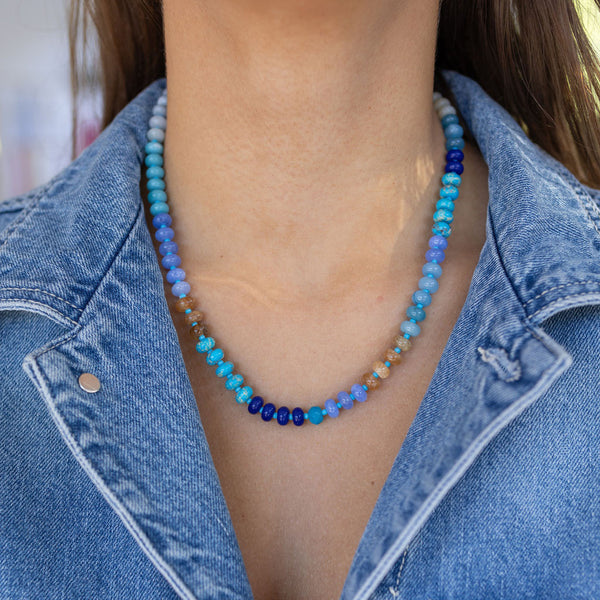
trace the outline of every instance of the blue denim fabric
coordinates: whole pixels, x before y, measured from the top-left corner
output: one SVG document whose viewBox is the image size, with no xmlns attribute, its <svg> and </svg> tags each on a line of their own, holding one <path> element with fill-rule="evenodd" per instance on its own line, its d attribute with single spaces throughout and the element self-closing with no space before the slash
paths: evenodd
<svg viewBox="0 0 600 600">
<path fill-rule="evenodd" d="M 147 119 L 165 81 L 157 81 L 130 103 L 92 146 L 53 180 L 27 195 L 0 203 L 0 598 L 14 600 L 251 598 L 242 558 L 206 440 L 163 289 L 162 277 L 138 189 Z M 490 171 L 486 237 L 464 306 L 359 544 L 341 596 L 342 600 L 387 599 L 600 599 L 600 193 L 582 185 L 565 168 L 528 140 L 513 119 L 471 80 L 452 71 L 444 73 Z M 91 395 L 78 387 L 80 373 L 93 372 L 103 384 L 99 392 Z"/>
</svg>

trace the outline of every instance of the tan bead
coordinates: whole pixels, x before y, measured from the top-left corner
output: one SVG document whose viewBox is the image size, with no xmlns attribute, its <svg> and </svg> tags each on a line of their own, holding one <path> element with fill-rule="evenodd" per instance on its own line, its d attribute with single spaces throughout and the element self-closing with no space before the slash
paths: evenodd
<svg viewBox="0 0 600 600">
<path fill-rule="evenodd" d="M 204 318 L 204 314 L 200 311 L 196 310 L 193 310 L 189 313 L 185 314 L 184 320 L 187 325 L 192 325 L 192 323 L 197 322 L 202 322 Z"/>
<path fill-rule="evenodd" d="M 203 323 L 199 323 L 190 327 L 189 333 L 193 339 L 198 340 L 202 335 L 207 336 L 207 326 Z"/>
<path fill-rule="evenodd" d="M 398 364 L 402 359 L 401 354 L 396 352 L 394 349 L 391 348 L 386 351 L 384 358 L 385 356 L 385 361 L 389 362 L 392 364 Z"/>
<path fill-rule="evenodd" d="M 412 345 L 411 341 L 405 338 L 403 334 L 399 334 L 395 339 L 395 342 L 398 348 L 400 348 L 403 352 L 406 351 L 410 349 Z"/>
<path fill-rule="evenodd" d="M 195 306 L 195 299 L 191 296 L 187 296 L 178 299 L 175 305 L 175 309 L 179 312 L 185 312 L 188 308 L 192 310 Z"/>
<path fill-rule="evenodd" d="M 379 387 L 380 383 L 380 379 L 375 377 L 372 373 L 365 373 L 362 377 L 362 384 L 367 386 L 370 389 L 375 389 Z"/>
<path fill-rule="evenodd" d="M 372 366 L 373 371 L 382 379 L 386 378 L 390 375 L 390 371 L 388 367 L 381 361 L 375 361 Z"/>
</svg>

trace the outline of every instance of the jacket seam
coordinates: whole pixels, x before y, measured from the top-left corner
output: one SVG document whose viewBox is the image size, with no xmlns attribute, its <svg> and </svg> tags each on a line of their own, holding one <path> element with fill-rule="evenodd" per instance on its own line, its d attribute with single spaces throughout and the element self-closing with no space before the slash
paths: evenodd
<svg viewBox="0 0 600 600">
<path fill-rule="evenodd" d="M 78 323 L 74 320 L 69 317 L 62 312 L 53 307 L 41 302 L 27 298 L 8 298 L 7 301 L 25 302 L 29 304 L 39 305 L 47 309 L 51 309 L 60 315 L 66 320 L 77 327 Z M 1 303 L 0 305 L 0 311 L 1 309 Z"/>
<path fill-rule="evenodd" d="M 80 308 L 66 299 L 51 292 L 39 288 L 13 287 L 0 287 L 0 291 L 21 291 L 38 292 L 55 298 L 61 301 L 80 312 L 84 310 Z M 28 299 L 22 298 L 13 298 L 13 300 L 26 300 Z"/>
<path fill-rule="evenodd" d="M 593 292 L 588 291 L 586 292 L 582 292 L 580 293 L 563 296 L 552 301 L 542 307 L 530 315 L 528 319 L 532 319 L 536 315 L 545 310 L 546 310 L 555 304 L 561 302 L 565 300 L 569 300 L 578 297 L 587 296 L 592 293 L 592 294 L 597 292 Z"/>
<path fill-rule="evenodd" d="M 560 284 L 547 289 L 522 304 L 523 307 L 525 307 L 532 302 L 538 299 L 548 293 L 555 290 L 578 285 L 592 284 L 596 284 L 600 285 L 600 280 L 584 280 L 564 284 Z M 536 315 L 539 310 L 534 313 L 530 316 Z M 556 301 L 556 300 L 548 304 L 544 308 L 549 305 Z"/>
</svg>

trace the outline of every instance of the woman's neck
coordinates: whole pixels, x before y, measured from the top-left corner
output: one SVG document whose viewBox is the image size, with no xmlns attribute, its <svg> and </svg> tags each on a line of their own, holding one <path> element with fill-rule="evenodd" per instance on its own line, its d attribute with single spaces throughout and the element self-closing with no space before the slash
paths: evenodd
<svg viewBox="0 0 600 600">
<path fill-rule="evenodd" d="M 391 259 L 397 260 L 399 238 L 422 253 L 444 158 L 444 138 L 431 102 L 438 4 L 435 0 L 164 0 L 165 32 L 169 102 L 165 155 L 166 177 L 177 232 L 196 268 L 256 287 L 274 297 L 302 299 L 308 293 L 330 298 L 349 285 L 388 273 Z"/>
</svg>

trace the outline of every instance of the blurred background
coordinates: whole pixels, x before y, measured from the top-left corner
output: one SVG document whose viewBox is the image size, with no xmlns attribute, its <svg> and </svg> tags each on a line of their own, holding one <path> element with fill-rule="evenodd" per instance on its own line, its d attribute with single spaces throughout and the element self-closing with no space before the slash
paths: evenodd
<svg viewBox="0 0 600 600">
<path fill-rule="evenodd" d="M 72 131 L 67 22 L 68 0 L 0 0 L 0 199 L 19 194 L 46 181 L 70 162 L 72 153 L 71 144 Z M 79 146 L 83 147 L 93 140 L 98 131 L 100 108 L 99 97 L 92 91 L 80 106 Z M 581 13 L 600 53 L 600 21 L 592 16 L 591 7 L 594 0 L 581 0 Z"/>
</svg>

